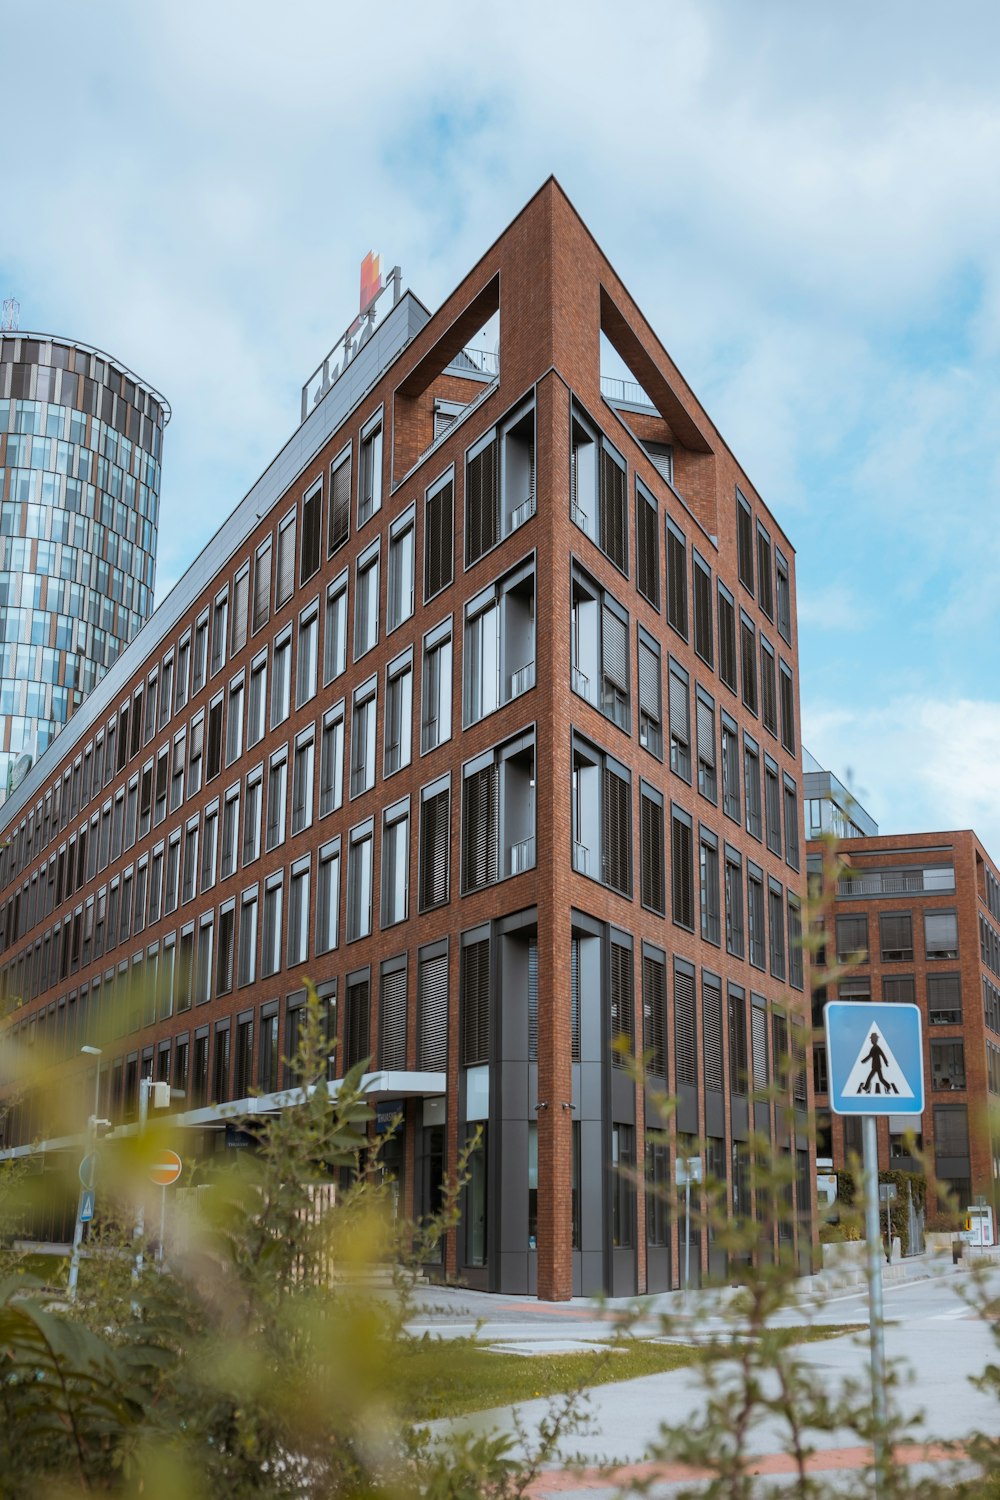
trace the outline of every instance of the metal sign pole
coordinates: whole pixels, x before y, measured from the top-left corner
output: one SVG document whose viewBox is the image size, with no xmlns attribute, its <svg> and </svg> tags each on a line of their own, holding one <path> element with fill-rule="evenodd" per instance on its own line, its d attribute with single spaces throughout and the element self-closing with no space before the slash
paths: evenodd
<svg viewBox="0 0 1000 1500">
<path fill-rule="evenodd" d="M 161 1186 L 161 1208 L 159 1238 L 157 1254 L 157 1262 L 162 1266 L 163 1256 L 163 1245 L 165 1225 L 165 1215 L 166 1185 Z"/>
<path fill-rule="evenodd" d="M 864 1115 L 862 1119 L 864 1152 L 866 1260 L 869 1302 L 870 1344 L 874 1428 L 875 1492 L 878 1497 L 883 1476 L 887 1473 L 886 1428 L 886 1383 L 882 1279 L 880 1250 L 881 1233 L 879 1219 L 878 1184 L 877 1124 L 875 1115 Z"/>
<path fill-rule="evenodd" d="M 691 1193 L 691 1177 L 689 1164 L 686 1164 L 685 1191 L 685 1250 L 684 1287 L 685 1295 L 688 1291 L 690 1283 L 690 1215 Z"/>
</svg>

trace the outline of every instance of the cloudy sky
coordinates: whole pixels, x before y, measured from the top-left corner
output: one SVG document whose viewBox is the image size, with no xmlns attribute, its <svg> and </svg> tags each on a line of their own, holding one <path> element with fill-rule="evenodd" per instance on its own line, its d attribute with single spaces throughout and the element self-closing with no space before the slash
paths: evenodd
<svg viewBox="0 0 1000 1500">
<path fill-rule="evenodd" d="M 349 7 L 335 0 L 175 0 L 161 6 L 63 0 L 31 6 L 0 0 L 6 145 L 0 218 L 0 294 L 21 300 L 21 328 L 66 334 L 108 349 L 168 395 L 174 414 L 166 442 L 157 591 L 160 599 L 295 426 L 301 385 L 356 310 L 358 261 L 374 246 L 433 310 L 550 172 L 555 173 L 797 546 L 804 738 L 815 756 L 849 782 L 885 832 L 973 825 L 1000 859 L 1000 515 L 1000 98 L 996 82 L 1000 12 L 994 2 L 803 5 L 800 0 L 665 0 L 616 7 L 591 0 Z"/>
</svg>

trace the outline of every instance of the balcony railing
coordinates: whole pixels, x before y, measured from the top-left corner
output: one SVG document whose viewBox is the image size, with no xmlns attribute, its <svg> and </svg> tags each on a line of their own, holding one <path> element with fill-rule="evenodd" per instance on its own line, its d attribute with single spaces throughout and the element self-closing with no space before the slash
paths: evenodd
<svg viewBox="0 0 1000 1500">
<path fill-rule="evenodd" d="M 610 400 L 647 407 L 651 410 L 655 410 L 652 402 L 646 392 L 638 383 L 614 377 L 602 376 L 600 382 L 602 395 Z"/>
<path fill-rule="evenodd" d="M 534 686 L 535 682 L 535 662 L 531 661 L 510 675 L 509 690 L 509 700 L 516 698 Z"/>
<path fill-rule="evenodd" d="M 573 845 L 573 867 L 576 872 L 589 876 L 589 847 L 574 840 Z"/>
<path fill-rule="evenodd" d="M 885 871 L 843 876 L 837 882 L 837 893 L 839 897 L 894 895 L 917 893 L 947 893 L 955 890 L 953 871 L 934 871 L 931 879 L 927 878 L 932 872 L 920 870 L 898 871 Z"/>
<path fill-rule="evenodd" d="M 578 668 L 574 666 L 571 669 L 571 683 L 573 691 L 589 700 L 590 698 L 590 680 L 588 676 Z"/>
<path fill-rule="evenodd" d="M 571 518 L 575 524 L 590 535 L 590 529 L 589 514 L 574 502 L 571 505 Z"/>
<path fill-rule="evenodd" d="M 535 837 L 530 837 L 511 846 L 508 856 L 509 874 L 516 875 L 534 867 L 536 861 L 535 852 Z"/>
<path fill-rule="evenodd" d="M 535 514 L 535 495 L 530 495 L 511 513 L 509 531 L 513 532 L 528 521 Z"/>
</svg>

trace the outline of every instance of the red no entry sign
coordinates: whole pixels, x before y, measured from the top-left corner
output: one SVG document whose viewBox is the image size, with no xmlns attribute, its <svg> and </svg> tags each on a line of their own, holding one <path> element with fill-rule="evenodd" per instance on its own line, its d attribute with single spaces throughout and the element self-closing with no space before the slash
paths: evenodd
<svg viewBox="0 0 1000 1500">
<path fill-rule="evenodd" d="M 182 1171 L 182 1161 L 178 1154 L 171 1150 L 164 1150 L 159 1153 L 149 1168 L 149 1176 L 152 1184 L 164 1187 L 175 1183 Z"/>
</svg>

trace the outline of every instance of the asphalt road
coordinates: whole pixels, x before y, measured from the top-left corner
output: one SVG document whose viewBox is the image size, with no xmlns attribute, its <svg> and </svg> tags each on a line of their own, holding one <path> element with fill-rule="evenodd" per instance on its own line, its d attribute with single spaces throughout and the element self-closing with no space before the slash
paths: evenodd
<svg viewBox="0 0 1000 1500">
<path fill-rule="evenodd" d="M 908 1441 L 959 1440 L 978 1430 L 991 1434 L 1000 1430 L 1000 1408 L 992 1396 L 978 1392 L 969 1380 L 999 1355 L 994 1324 L 981 1318 L 961 1297 L 972 1288 L 968 1272 L 954 1271 L 926 1280 L 914 1280 L 885 1288 L 886 1358 L 901 1373 L 895 1399 L 909 1426 Z M 565 1463 L 576 1457 L 590 1465 L 637 1465 L 621 1478 L 654 1481 L 652 1494 L 668 1496 L 680 1480 L 667 1469 L 658 1477 L 647 1461 L 666 1413 L 675 1424 L 700 1411 L 704 1397 L 691 1369 L 596 1387 L 590 1394 L 588 1430 L 569 1436 L 562 1451 Z M 474 1334 L 480 1341 L 541 1351 L 613 1336 L 622 1304 L 608 1304 L 602 1310 L 584 1302 L 545 1304 L 435 1289 L 428 1294 L 413 1328 L 446 1337 Z M 817 1300 L 805 1297 L 782 1321 L 857 1325 L 859 1332 L 802 1346 L 802 1356 L 832 1390 L 845 1378 L 868 1379 L 867 1293 L 854 1289 Z M 860 1470 L 866 1460 L 856 1433 L 815 1434 L 820 1466 L 841 1471 L 844 1493 L 864 1494 Z M 596 1468 L 587 1475 L 552 1474 L 538 1486 L 537 1495 L 586 1496 L 593 1500 L 617 1490 Z M 775 1419 L 761 1419 L 752 1433 L 752 1450 L 761 1457 L 761 1470 L 780 1484 L 784 1433 Z M 717 1309 L 719 1293 L 691 1309 L 680 1330 L 695 1340 L 708 1328 L 724 1326 Z M 682 1311 L 682 1299 L 677 1294 L 651 1302 L 636 1326 L 636 1333 L 653 1336 L 661 1331 L 656 1306 Z M 461 1420 L 476 1430 L 514 1427 L 515 1412 L 501 1409 Z M 521 1430 L 531 1435 L 550 1408 L 546 1400 L 522 1403 L 516 1413 Z M 1000 1295 L 1000 1267 L 988 1271 L 990 1294 Z"/>
</svg>

